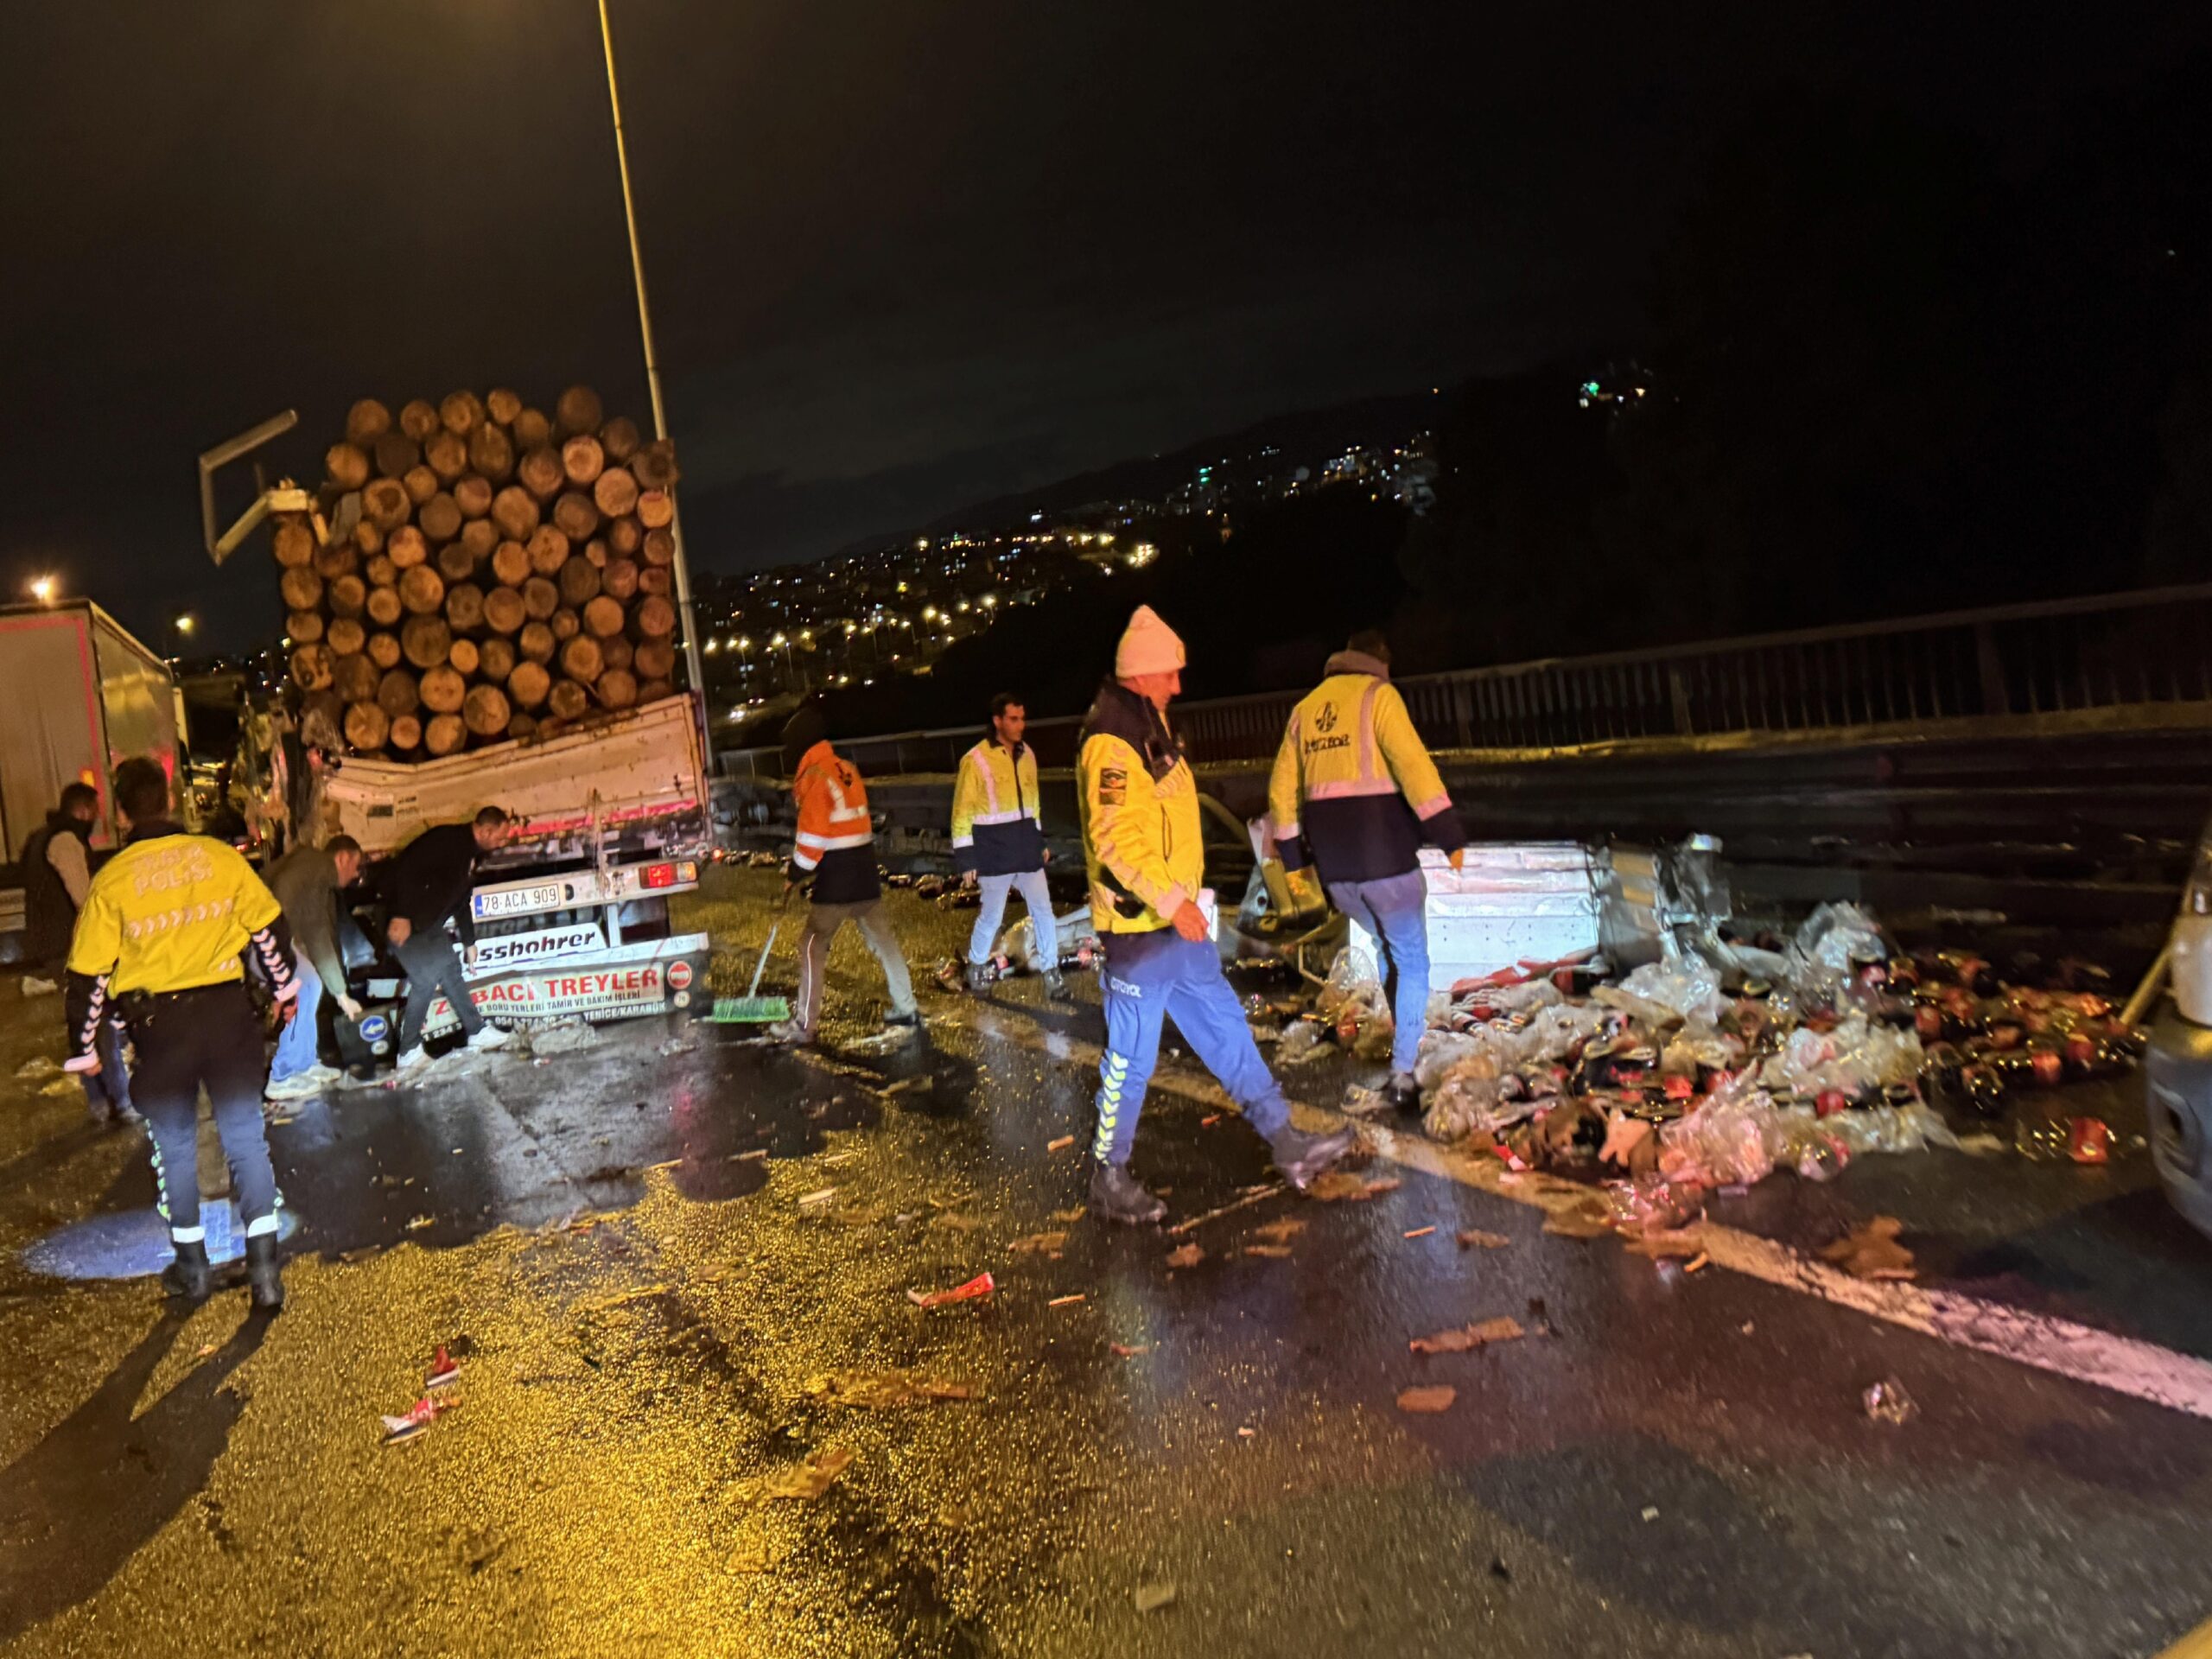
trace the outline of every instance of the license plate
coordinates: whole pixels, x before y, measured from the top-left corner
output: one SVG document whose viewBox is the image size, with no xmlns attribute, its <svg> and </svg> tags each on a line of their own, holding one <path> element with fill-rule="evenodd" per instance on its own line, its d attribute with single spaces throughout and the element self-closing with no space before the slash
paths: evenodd
<svg viewBox="0 0 2212 1659">
<path fill-rule="evenodd" d="M 563 884 L 553 883 L 531 887 L 474 894 L 472 900 L 473 915 L 480 919 L 561 908 L 565 900 L 565 889 Z"/>
</svg>

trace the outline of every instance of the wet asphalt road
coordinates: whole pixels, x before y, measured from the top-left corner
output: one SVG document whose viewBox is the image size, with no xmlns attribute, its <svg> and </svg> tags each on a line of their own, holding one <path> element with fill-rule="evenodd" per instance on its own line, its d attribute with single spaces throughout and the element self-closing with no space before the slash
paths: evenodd
<svg viewBox="0 0 2212 1659">
<path fill-rule="evenodd" d="M 180 1319 L 145 1281 L 66 1283 L 30 1274 L 17 1252 L 61 1225 L 150 1201 L 140 1147 L 78 1129 L 73 1103 L 13 1084 L 0 1114 L 0 1343 L 11 1358 L 0 1408 L 0 1653 L 1452 1654 L 1726 1656 L 2154 1655 L 2212 1611 L 2202 1522 L 2212 1489 L 2212 1422 L 1933 1339 L 1717 1268 L 1689 1274 L 1599 1241 L 1543 1232 L 1544 1212 L 1455 1179 L 1378 1160 L 1363 1173 L 1402 1184 L 1362 1203 L 1267 1196 L 1177 1236 L 1104 1232 L 1079 1207 L 1097 1012 L 1088 987 L 1058 1008 L 1016 982 L 984 1009 L 925 993 L 933 1041 L 882 1051 L 863 1041 L 874 966 L 849 934 L 834 957 L 830 1049 L 801 1056 L 647 1021 L 568 1052 L 453 1062 L 417 1089 L 351 1090 L 303 1107 L 271 1134 L 288 1200 L 301 1215 L 282 1319 L 249 1321 L 236 1291 Z M 1942 1284 L 2198 1355 L 2212 1352 L 2211 1249 L 2164 1216 L 2140 1158 L 2099 1172 L 1936 1154 L 1861 1162 L 1830 1187 L 1779 1176 L 1718 1209 L 1737 1228 L 1809 1247 L 1885 1210 Z M 1226 1205 L 1268 1179 L 1262 1149 L 1192 1070 L 1168 1067 L 1147 1110 L 1136 1161 L 1184 1219 Z M 458 1408 L 407 1446 L 380 1447 L 378 1414 L 405 1409 L 437 1342 L 461 1353 Z M 823 1394 L 845 1372 L 889 1368 L 971 1390 L 970 1399 L 873 1409 Z M 772 875 L 739 873 L 703 912 L 741 976 Z M 34 1004 L 0 1006 L 0 1077 L 59 1043 Z M 1504 1315 L 1530 1333 L 1469 1353 L 1414 1356 L 1409 1338 Z M 968 921 L 899 897 L 898 920 L 918 965 L 950 948 Z M 1868 1421 L 1860 1390 L 1894 1376 L 1922 1408 L 1901 1428 Z M 992 1299 L 924 1313 L 905 1296 L 989 1269 Z M 853 1455 L 814 1500 L 770 1495 L 808 1457 Z M 1302 1099 L 1333 1101 L 1345 1078 L 1328 1063 L 1284 1073 Z M 1459 1394 L 1441 1415 L 1402 1413 L 1400 1390 L 1445 1382 Z M 1463 1228 L 1509 1240 L 1463 1250 Z"/>
</svg>

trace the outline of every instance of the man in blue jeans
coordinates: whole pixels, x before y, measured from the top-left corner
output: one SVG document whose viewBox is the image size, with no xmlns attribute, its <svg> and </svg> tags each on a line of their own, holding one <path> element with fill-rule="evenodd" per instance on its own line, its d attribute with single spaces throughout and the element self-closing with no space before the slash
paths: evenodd
<svg viewBox="0 0 2212 1659">
<path fill-rule="evenodd" d="M 340 893 L 358 878 L 362 860 L 360 846 L 351 837 L 340 834 L 321 849 L 301 844 L 269 868 L 264 879 L 283 910 L 296 956 L 296 972 L 300 988 L 296 1014 L 280 1033 L 264 1097 L 278 1103 L 310 1097 L 340 1079 L 340 1071 L 320 1062 L 318 1008 L 327 988 L 348 1019 L 359 1019 L 361 1007 L 349 995 L 338 938 Z"/>
<path fill-rule="evenodd" d="M 1444 850 L 1455 872 L 1463 865 L 1465 836 L 1452 803 L 1389 675 L 1389 650 L 1381 632 L 1363 629 L 1326 662 L 1324 681 L 1294 709 L 1274 764 L 1268 794 L 1272 832 L 1287 870 L 1315 866 L 1332 903 L 1374 937 L 1387 961 L 1376 965 L 1395 977 L 1391 1096 L 1401 1111 L 1412 1114 L 1420 1105 L 1413 1067 L 1425 1024 L 1429 973 L 1426 925 L 1427 887 L 1417 854 L 1423 842 Z"/>
</svg>

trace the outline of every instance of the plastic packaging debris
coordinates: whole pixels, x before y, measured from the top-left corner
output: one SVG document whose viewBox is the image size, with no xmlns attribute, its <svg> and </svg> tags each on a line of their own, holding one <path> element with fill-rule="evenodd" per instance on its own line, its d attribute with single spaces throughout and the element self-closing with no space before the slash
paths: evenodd
<svg viewBox="0 0 2212 1659">
<path fill-rule="evenodd" d="M 1655 1174 L 1631 1181 L 1609 1182 L 1605 1189 L 1615 1230 L 1633 1236 L 1677 1231 L 1703 1213 L 1703 1192 L 1693 1186 L 1678 1186 Z"/>
<path fill-rule="evenodd" d="M 1710 1186 L 1755 1184 L 1770 1173 L 1786 1148 L 1783 1129 L 1772 1101 L 1764 1090 L 1738 1084 L 1707 1097 L 1695 1110 L 1662 1128 L 1661 1173 L 1675 1184 L 1694 1183 Z"/>
<path fill-rule="evenodd" d="M 1447 1385 L 1408 1388 L 1398 1395 L 1396 1403 L 1400 1411 L 1417 1414 L 1434 1414 L 1447 1411 L 1456 1401 L 1456 1388 Z"/>
<path fill-rule="evenodd" d="M 1374 1116 L 1388 1109 L 1391 1103 L 1388 1096 L 1380 1090 L 1357 1085 L 1351 1085 L 1346 1088 L 1340 1107 L 1346 1115 L 1355 1116 Z"/>
<path fill-rule="evenodd" d="M 403 1415 L 383 1414 L 380 1418 L 385 1431 L 382 1443 L 388 1446 L 412 1440 L 426 1431 L 437 1417 L 458 1408 L 459 1402 L 436 1400 L 426 1395 Z"/>
<path fill-rule="evenodd" d="M 425 1388 L 433 1390 L 450 1385 L 459 1380 L 460 1366 L 451 1356 L 447 1345 L 442 1344 L 437 1346 L 425 1380 Z"/>
<path fill-rule="evenodd" d="M 1663 1007 L 1683 1021 L 1711 1026 L 1719 1020 L 1729 1004 L 1720 992 L 1718 976 L 1707 964 L 1685 956 L 1645 965 L 1630 973 L 1618 988 L 1624 993 Z"/>
<path fill-rule="evenodd" d="M 1884 1106 L 1847 1111 L 1821 1118 L 1811 1108 L 1791 1108 L 1779 1114 L 1786 1142 L 1785 1157 L 1793 1161 L 1817 1141 L 1824 1139 L 1840 1146 L 1847 1155 L 1912 1153 L 1934 1146 L 1955 1150 L 1961 1147 L 1956 1136 L 1936 1114 L 1916 1101 L 1895 1107 Z"/>
<path fill-rule="evenodd" d="M 1284 1065 L 1306 1064 L 1320 1058 L 1328 1040 L 1324 1027 L 1311 1020 L 1301 1020 L 1286 1027 L 1276 1046 L 1276 1059 Z"/>
<path fill-rule="evenodd" d="M 2077 1116 L 2070 1121 L 2068 1154 L 2073 1162 L 2082 1165 L 2103 1165 L 2109 1161 L 2110 1132 L 2107 1125 L 2101 1119 L 2091 1116 Z"/>
<path fill-rule="evenodd" d="M 1796 932 L 1786 951 L 1785 981 L 1803 995 L 1825 995 L 1851 978 L 1858 963 L 1885 959 L 1891 954 L 1873 919 L 1856 905 L 1833 902 L 1818 907 Z"/>
<path fill-rule="evenodd" d="M 1361 1020 L 1377 1015 L 1388 1016 L 1388 1000 L 1376 966 L 1365 953 L 1348 947 L 1339 950 L 1317 996 L 1316 1006 L 1325 1018 L 1337 1021 L 1349 1007 Z"/>
<path fill-rule="evenodd" d="M 1815 1096 L 1832 1090 L 1856 1100 L 1891 1085 L 1909 1085 L 1918 1077 L 1926 1058 L 1916 1031 L 1873 1024 L 1862 1011 L 1853 1010 L 1828 1031 L 1802 1026 L 1790 1034 L 1780 1052 L 1770 1058 L 1761 1068 L 1760 1079 L 1767 1087 Z"/>
<path fill-rule="evenodd" d="M 1891 1426 L 1903 1426 L 1917 1415 L 1918 1408 L 1900 1382 L 1892 1377 L 1873 1383 L 1866 1389 L 1862 1397 L 1866 1414 L 1872 1421 Z"/>
<path fill-rule="evenodd" d="M 1535 1110 L 1536 1102 L 1529 1097 L 1505 1098 L 1500 1086 L 1498 1061 L 1490 1053 L 1477 1053 L 1459 1063 L 1439 1082 L 1427 1109 L 1424 1124 L 1430 1135 L 1440 1140 L 1457 1140 L 1470 1135 L 1491 1134 L 1526 1118 Z"/>
<path fill-rule="evenodd" d="M 961 1302 L 988 1297 L 996 1287 L 991 1273 L 987 1271 L 957 1287 L 929 1293 L 918 1292 L 910 1288 L 906 1293 L 908 1299 L 918 1307 L 931 1309 Z"/>
</svg>

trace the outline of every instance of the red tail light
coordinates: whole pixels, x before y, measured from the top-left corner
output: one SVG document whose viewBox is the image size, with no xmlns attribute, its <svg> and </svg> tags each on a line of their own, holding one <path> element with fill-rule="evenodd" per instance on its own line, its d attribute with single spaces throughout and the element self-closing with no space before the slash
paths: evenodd
<svg viewBox="0 0 2212 1659">
<path fill-rule="evenodd" d="M 677 880 L 677 866 L 672 863 L 663 863 L 646 867 L 643 873 L 642 884 L 647 889 L 674 887 Z"/>
</svg>

